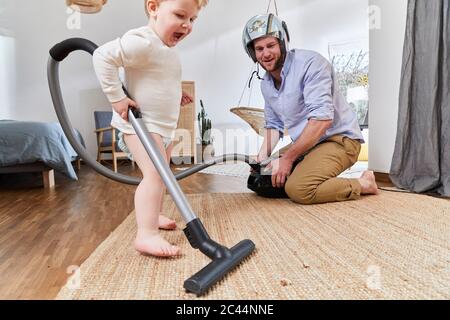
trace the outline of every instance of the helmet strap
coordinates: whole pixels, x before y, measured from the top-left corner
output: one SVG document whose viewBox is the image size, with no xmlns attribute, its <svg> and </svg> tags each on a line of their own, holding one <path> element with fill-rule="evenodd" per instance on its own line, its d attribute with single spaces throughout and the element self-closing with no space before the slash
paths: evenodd
<svg viewBox="0 0 450 320">
<path fill-rule="evenodd" d="M 263 80 L 263 78 L 259 75 L 260 67 L 259 63 L 256 63 L 256 68 L 258 68 L 254 71 L 253 72 L 251 76 L 248 84 L 248 88 L 251 88 L 251 85 L 255 75 L 256 75 L 257 79 L 259 80 Z"/>
</svg>

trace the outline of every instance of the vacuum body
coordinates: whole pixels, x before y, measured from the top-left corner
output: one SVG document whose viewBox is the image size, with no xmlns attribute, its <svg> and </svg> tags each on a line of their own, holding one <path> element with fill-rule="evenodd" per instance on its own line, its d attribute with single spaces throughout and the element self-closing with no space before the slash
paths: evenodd
<svg viewBox="0 0 450 320">
<path fill-rule="evenodd" d="M 273 187 L 272 182 L 272 177 L 271 172 L 266 170 L 266 166 L 259 163 L 250 163 L 251 168 L 253 169 L 248 178 L 247 183 L 248 188 L 253 191 L 257 194 L 262 197 L 271 198 L 288 198 L 284 188 L 279 188 Z M 295 168 L 303 159 L 303 156 L 293 163 L 292 172 Z M 271 163 L 266 161 L 265 163 Z"/>
</svg>

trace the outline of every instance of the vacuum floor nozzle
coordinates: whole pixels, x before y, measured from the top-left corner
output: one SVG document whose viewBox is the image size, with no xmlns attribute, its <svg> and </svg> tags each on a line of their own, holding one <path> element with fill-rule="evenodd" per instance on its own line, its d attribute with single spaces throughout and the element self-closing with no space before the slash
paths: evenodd
<svg viewBox="0 0 450 320">
<path fill-rule="evenodd" d="M 206 292 L 212 286 L 219 281 L 229 272 L 253 252 L 255 245 L 251 240 L 243 240 L 230 249 L 226 248 L 222 257 L 213 259 L 209 264 L 184 282 L 184 288 L 188 291 L 200 296 Z"/>
<path fill-rule="evenodd" d="M 184 282 L 184 288 L 188 291 L 200 295 L 204 294 L 211 287 L 225 276 L 229 272 L 253 252 L 255 245 L 252 241 L 247 239 L 240 242 L 230 249 L 217 243 L 210 238 L 200 220 L 198 218 L 188 223 L 184 231 L 192 247 L 198 249 L 212 260 L 209 264 Z"/>
</svg>

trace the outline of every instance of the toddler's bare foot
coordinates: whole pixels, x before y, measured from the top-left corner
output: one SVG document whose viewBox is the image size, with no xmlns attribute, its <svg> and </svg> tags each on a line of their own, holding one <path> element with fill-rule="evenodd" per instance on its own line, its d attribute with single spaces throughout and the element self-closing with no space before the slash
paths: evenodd
<svg viewBox="0 0 450 320">
<path fill-rule="evenodd" d="M 135 242 L 135 249 L 142 254 L 148 254 L 153 256 L 164 257 L 171 257 L 179 255 L 180 251 L 179 247 L 172 245 L 169 243 L 157 233 L 153 234 L 144 234 L 138 232 Z"/>
<path fill-rule="evenodd" d="M 378 194 L 378 188 L 373 171 L 364 171 L 360 178 L 358 179 L 361 185 L 361 194 Z"/>
<path fill-rule="evenodd" d="M 163 215 L 159 215 L 159 228 L 165 230 L 175 230 L 177 226 L 175 221 L 166 217 Z"/>
</svg>

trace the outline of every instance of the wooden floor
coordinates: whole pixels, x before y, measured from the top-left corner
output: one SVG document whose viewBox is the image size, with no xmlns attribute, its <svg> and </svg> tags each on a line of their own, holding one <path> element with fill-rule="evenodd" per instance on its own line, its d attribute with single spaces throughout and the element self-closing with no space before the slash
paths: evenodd
<svg viewBox="0 0 450 320">
<path fill-rule="evenodd" d="M 135 187 L 117 183 L 97 174 L 86 166 L 83 165 L 78 175 L 80 181 L 72 181 L 60 175 L 56 176 L 56 188 L 52 190 L 43 190 L 41 174 L 11 175 L 0 175 L 0 299 L 53 299 L 67 280 L 70 275 L 67 271 L 70 266 L 79 266 L 93 251 L 129 214 L 133 209 L 133 197 Z M 248 192 L 244 179 L 239 178 L 202 174 L 197 174 L 180 181 L 184 193 L 222 192 Z M 122 173 L 139 175 L 126 164 L 120 168 Z"/>
<path fill-rule="evenodd" d="M 97 174 L 87 167 L 83 165 L 78 175 L 80 181 L 72 181 L 60 175 L 56 175 L 56 188 L 52 190 L 43 190 L 41 175 L 0 175 L 0 299 L 53 299 L 70 276 L 67 271 L 70 266 L 79 266 L 95 249 L 129 214 L 133 209 L 133 197 L 135 187 L 117 183 Z M 196 174 L 181 181 L 181 187 L 185 193 L 248 192 L 245 179 L 205 174 Z M 134 175 L 140 174 L 125 163 L 120 169 L 122 173 Z"/>
</svg>

